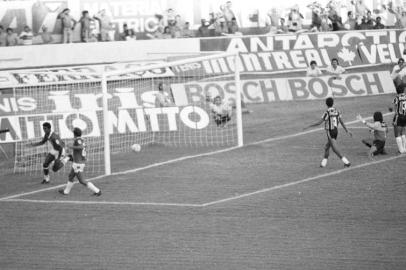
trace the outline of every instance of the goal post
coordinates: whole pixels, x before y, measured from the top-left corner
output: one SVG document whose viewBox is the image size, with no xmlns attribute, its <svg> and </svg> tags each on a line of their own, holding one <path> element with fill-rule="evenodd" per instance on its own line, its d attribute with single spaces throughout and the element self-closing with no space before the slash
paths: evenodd
<svg viewBox="0 0 406 270">
<path fill-rule="evenodd" d="M 47 151 L 47 146 L 32 148 L 26 146 L 28 142 L 39 141 L 43 135 L 41 128 L 43 122 L 50 121 L 54 129 L 68 145 L 72 142 L 72 129 L 76 126 L 82 128 L 84 137 L 88 147 L 87 172 L 92 175 L 108 175 L 121 169 L 116 164 L 124 155 L 128 159 L 135 158 L 130 146 L 138 144 L 144 149 L 138 154 L 141 158 L 144 152 L 154 148 L 158 156 L 160 151 L 167 151 L 166 147 L 185 148 L 192 147 L 202 151 L 220 147 L 243 145 L 243 131 L 241 105 L 240 60 L 237 52 L 209 55 L 106 72 L 100 74 L 40 72 L 44 78 L 41 83 L 31 84 L 29 80 L 24 86 L 15 88 L 13 97 L 17 103 L 25 104 L 25 110 L 14 114 L 8 121 L 13 132 L 9 135 L 0 138 L 0 143 L 15 143 L 14 164 L 14 171 L 23 173 L 40 172 L 42 168 L 43 157 Z M 231 117 L 219 119 L 213 111 L 213 102 L 215 97 L 220 97 L 222 109 L 231 111 Z M 53 79 L 61 76 L 74 77 L 75 81 Z M 65 173 L 70 169 L 65 167 Z"/>
</svg>

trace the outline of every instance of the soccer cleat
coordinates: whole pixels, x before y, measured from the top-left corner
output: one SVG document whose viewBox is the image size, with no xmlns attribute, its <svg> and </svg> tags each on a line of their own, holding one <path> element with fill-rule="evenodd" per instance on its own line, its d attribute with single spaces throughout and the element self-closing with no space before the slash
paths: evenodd
<svg viewBox="0 0 406 270">
<path fill-rule="evenodd" d="M 346 163 L 345 162 L 344 167 L 350 167 L 351 165 L 351 163 Z"/>
<path fill-rule="evenodd" d="M 323 159 L 320 164 L 320 167 L 324 168 L 325 166 L 326 168 L 327 163 L 327 159 Z"/>
<path fill-rule="evenodd" d="M 61 189 L 57 191 L 59 192 L 59 193 L 63 195 L 69 195 L 65 193 L 63 189 Z"/>
<path fill-rule="evenodd" d="M 98 191 L 100 192 L 94 193 L 92 194 L 95 196 L 101 196 L 102 194 L 101 190 Z"/>
<path fill-rule="evenodd" d="M 41 183 L 42 184 L 49 184 L 50 183 L 50 179 L 49 175 L 45 175 Z"/>
</svg>

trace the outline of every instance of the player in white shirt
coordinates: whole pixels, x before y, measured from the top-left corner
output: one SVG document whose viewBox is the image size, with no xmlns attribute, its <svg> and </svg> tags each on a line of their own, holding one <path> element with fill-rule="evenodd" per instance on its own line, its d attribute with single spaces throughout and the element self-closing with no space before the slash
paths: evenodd
<svg viewBox="0 0 406 270">
<path fill-rule="evenodd" d="M 317 62 L 313 60 L 310 63 L 310 67 L 307 69 L 306 74 L 307 77 L 318 77 L 323 75 L 322 71 L 317 67 Z"/>
<path fill-rule="evenodd" d="M 347 71 L 342 67 L 340 66 L 337 58 L 333 58 L 331 61 L 331 66 L 329 66 L 326 68 L 326 72 L 328 75 L 332 75 L 334 79 L 338 79 L 342 78 L 339 76 Z"/>
<path fill-rule="evenodd" d="M 213 100 L 213 103 L 210 104 L 210 108 L 215 122 L 218 127 L 225 127 L 227 123 L 231 120 L 232 116 L 232 108 L 227 102 L 223 102 L 220 96 L 216 96 Z"/>
<path fill-rule="evenodd" d="M 394 66 L 392 70 L 391 77 L 394 82 L 395 86 L 399 86 L 402 82 L 405 75 L 406 75 L 406 71 L 405 66 L 406 68 L 405 62 L 403 58 L 399 58 L 398 60 L 398 64 Z"/>
</svg>

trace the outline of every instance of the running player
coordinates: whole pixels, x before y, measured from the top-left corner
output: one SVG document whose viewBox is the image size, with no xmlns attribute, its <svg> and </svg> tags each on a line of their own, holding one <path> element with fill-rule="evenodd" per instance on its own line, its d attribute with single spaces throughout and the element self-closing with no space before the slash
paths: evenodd
<svg viewBox="0 0 406 270">
<path fill-rule="evenodd" d="M 34 143 L 31 142 L 28 146 L 36 147 L 37 146 L 43 145 L 48 142 L 50 146 L 50 151 L 47 155 L 43 164 L 43 168 L 44 176 L 43 180 L 40 184 L 46 184 L 50 183 L 49 169 L 50 163 L 54 162 L 53 168 L 52 168 L 54 172 L 58 171 L 67 162 L 68 158 L 65 157 L 64 141 L 60 138 L 58 134 L 54 132 L 51 132 L 51 125 L 48 121 L 42 124 L 43 130 L 45 134 L 43 138 L 40 142 Z"/>
<path fill-rule="evenodd" d="M 59 190 L 59 193 L 65 195 L 69 194 L 74 184 L 74 180 L 75 176 L 78 179 L 79 183 L 83 185 L 92 191 L 94 196 L 99 196 L 102 194 L 100 189 L 98 188 L 92 183 L 84 180 L 83 172 L 85 167 L 86 155 L 86 145 L 84 141 L 81 136 L 83 132 L 78 128 L 74 128 L 73 132 L 74 136 L 74 141 L 72 146 L 68 146 L 68 148 L 72 149 L 73 153 L 70 157 L 72 161 L 72 168 L 70 173 L 68 177 L 68 181 L 64 189 Z"/>
<path fill-rule="evenodd" d="M 343 162 L 345 167 L 349 167 L 351 165 L 347 158 L 341 154 L 337 146 L 338 127 L 340 122 L 347 134 L 352 135 L 350 131 L 349 132 L 342 120 L 340 112 L 335 108 L 333 107 L 334 103 L 334 99 L 330 97 L 326 99 L 327 109 L 320 120 L 315 123 L 308 126 L 304 128 L 304 130 L 308 128 L 318 126 L 324 122 L 325 123 L 325 127 L 327 138 L 327 142 L 325 146 L 325 150 L 324 157 L 321 162 L 320 167 L 325 167 L 327 164 L 330 149 L 331 147 L 334 152 Z"/>
<path fill-rule="evenodd" d="M 371 158 L 377 155 L 382 154 L 382 155 L 386 154 L 384 147 L 385 147 L 386 140 L 387 136 L 388 128 L 386 124 L 383 120 L 383 116 L 381 112 L 378 111 L 373 114 L 374 123 L 370 123 L 365 121 L 362 116 L 358 114 L 357 119 L 361 121 L 364 124 L 372 131 L 374 135 L 374 139 L 363 139 L 362 142 L 363 143 L 370 148 L 368 155 Z"/>
<path fill-rule="evenodd" d="M 400 154 L 406 153 L 406 135 L 405 131 L 406 121 L 406 95 L 404 92 L 404 87 L 400 87 L 398 90 L 398 93 L 395 98 L 393 102 L 394 106 L 394 111 L 395 113 L 393 125 L 394 125 L 394 133 L 399 152 Z"/>
</svg>

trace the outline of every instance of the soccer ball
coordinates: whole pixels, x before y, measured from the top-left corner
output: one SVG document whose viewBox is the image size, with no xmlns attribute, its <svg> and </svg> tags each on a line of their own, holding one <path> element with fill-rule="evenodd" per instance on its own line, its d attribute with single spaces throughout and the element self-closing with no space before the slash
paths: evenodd
<svg viewBox="0 0 406 270">
<path fill-rule="evenodd" d="M 131 147 L 131 149 L 135 152 L 140 152 L 141 150 L 141 146 L 138 144 L 133 144 Z"/>
</svg>

